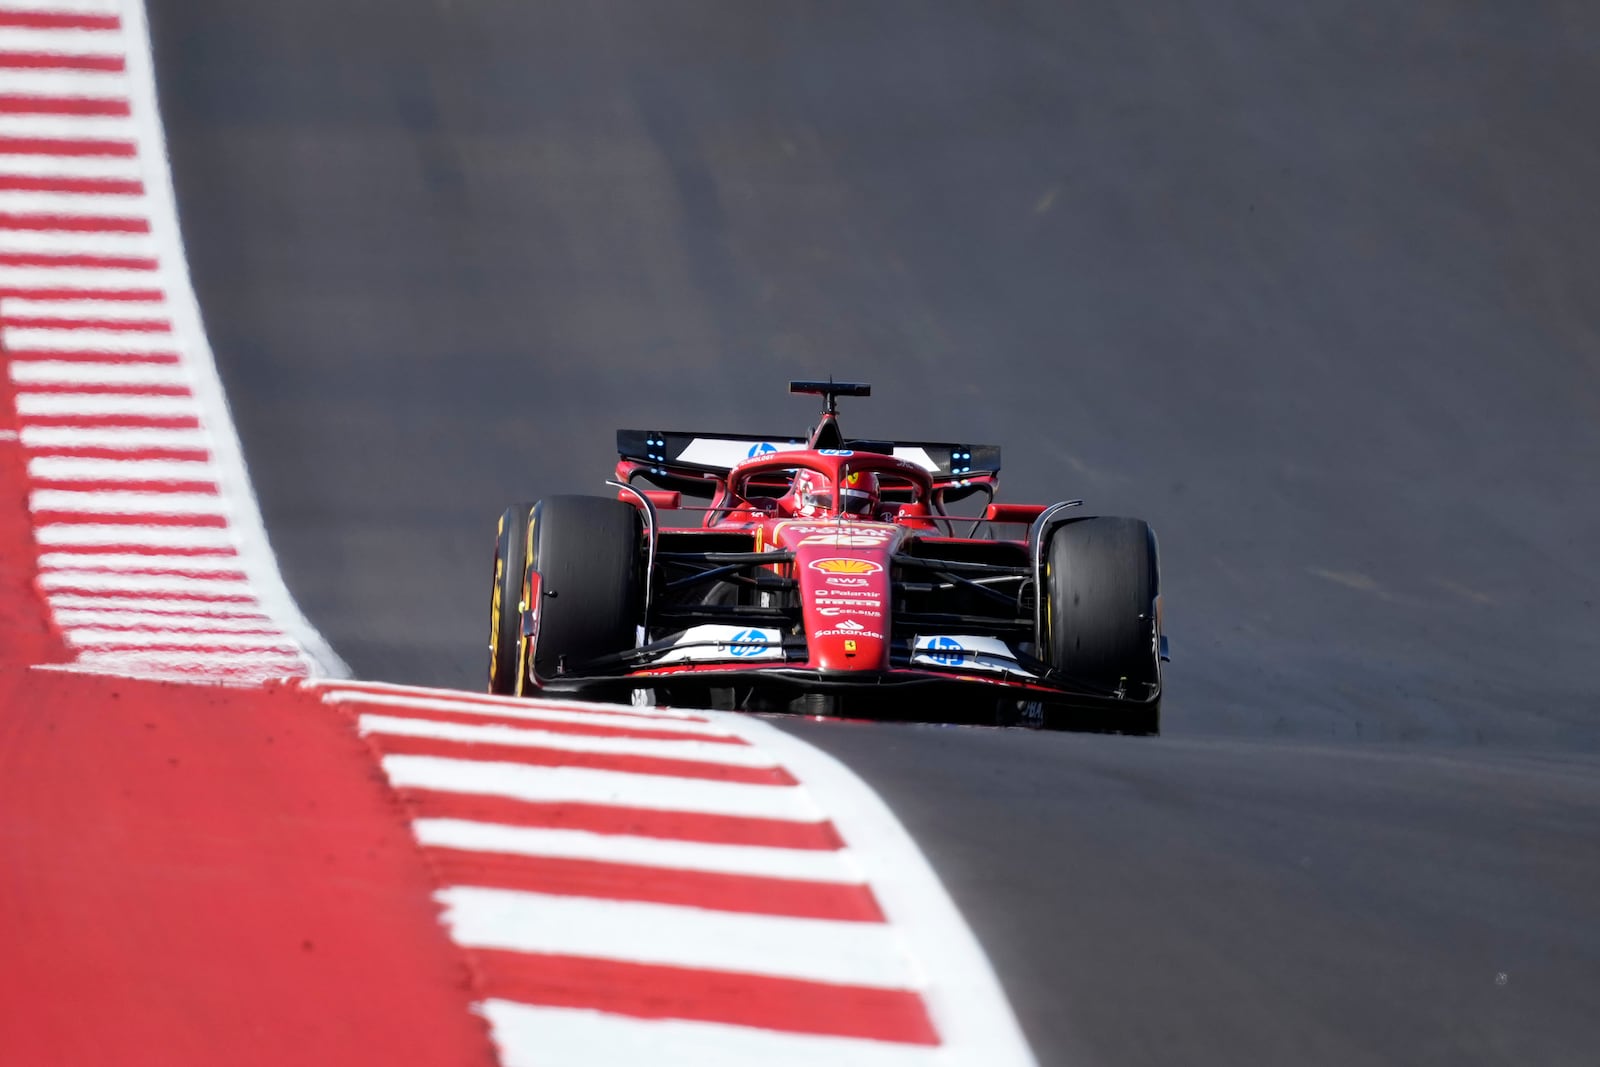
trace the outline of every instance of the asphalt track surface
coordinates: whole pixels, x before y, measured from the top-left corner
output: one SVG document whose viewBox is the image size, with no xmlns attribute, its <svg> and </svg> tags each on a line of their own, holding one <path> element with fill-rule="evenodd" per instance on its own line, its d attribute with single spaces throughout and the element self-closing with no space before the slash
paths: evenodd
<svg viewBox="0 0 1600 1067">
<path fill-rule="evenodd" d="M 876 785 L 922 844 L 990 953 L 1040 1059 L 1047 1063 L 1590 1063 L 1600 1040 L 1600 565 L 1600 198 L 1600 16 L 1581 3 L 728 4 L 152 0 L 158 73 L 191 267 L 284 575 L 312 620 L 362 677 L 478 686 L 493 522 L 506 501 L 594 488 L 610 469 L 616 426 L 799 433 L 815 412 L 780 392 L 788 376 L 861 377 L 880 395 L 844 405 L 847 432 L 1003 443 L 1007 500 L 1084 496 L 1096 512 L 1146 516 L 1161 535 L 1171 666 L 1165 737 L 1157 741 L 967 729 L 793 723 Z"/>
</svg>

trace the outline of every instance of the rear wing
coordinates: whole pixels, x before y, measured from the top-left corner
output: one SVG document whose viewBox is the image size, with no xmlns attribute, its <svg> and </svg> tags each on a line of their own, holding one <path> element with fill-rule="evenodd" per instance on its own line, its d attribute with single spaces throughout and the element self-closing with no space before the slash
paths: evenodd
<svg viewBox="0 0 1600 1067">
<path fill-rule="evenodd" d="M 806 439 L 732 434 L 716 434 L 624 429 L 617 432 L 617 448 L 620 458 L 633 466 L 632 472 L 672 488 L 682 488 L 682 480 L 701 483 L 726 476 L 733 466 L 755 456 L 808 448 Z M 917 464 L 930 472 L 936 484 L 986 476 L 993 479 L 1001 469 L 1000 446 L 920 441 L 904 442 L 846 439 L 844 448 L 891 455 Z"/>
</svg>

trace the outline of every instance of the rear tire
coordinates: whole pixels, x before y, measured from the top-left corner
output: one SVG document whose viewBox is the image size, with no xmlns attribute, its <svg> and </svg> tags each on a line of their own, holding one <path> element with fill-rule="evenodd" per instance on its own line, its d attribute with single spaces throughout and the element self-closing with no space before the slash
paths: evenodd
<svg viewBox="0 0 1600 1067">
<path fill-rule="evenodd" d="M 641 519 L 635 506 L 612 499 L 587 496 L 554 496 L 541 501 L 533 508 L 531 568 L 540 576 L 539 616 L 532 654 L 532 674 L 548 680 L 600 657 L 628 650 L 636 646 L 637 627 L 642 621 Z"/>
<path fill-rule="evenodd" d="M 502 695 L 519 695 L 521 690 L 521 602 L 525 589 L 529 515 L 533 509 L 532 504 L 518 504 L 507 508 L 500 518 L 497 533 L 489 640 L 488 693 Z"/>
<path fill-rule="evenodd" d="M 1159 685 L 1160 677 L 1155 613 L 1159 587 L 1157 545 L 1150 527 L 1141 519 L 1095 517 L 1064 524 L 1054 529 L 1047 552 L 1045 633 L 1041 644 L 1053 666 L 1070 680 L 1110 693 L 1122 690 L 1130 700 L 1128 707 L 1108 707 L 1104 727 L 1126 733 L 1152 735 L 1160 733 Z"/>
</svg>

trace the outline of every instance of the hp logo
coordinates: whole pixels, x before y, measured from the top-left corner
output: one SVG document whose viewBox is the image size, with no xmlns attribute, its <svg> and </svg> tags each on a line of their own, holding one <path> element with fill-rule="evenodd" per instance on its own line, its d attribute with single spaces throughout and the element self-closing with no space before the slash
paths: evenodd
<svg viewBox="0 0 1600 1067">
<path fill-rule="evenodd" d="M 966 654 L 962 645 L 955 639 L 948 637 L 938 637 L 931 640 L 926 652 L 936 664 L 949 667 L 958 666 L 964 663 Z"/>
<path fill-rule="evenodd" d="M 768 646 L 768 637 L 764 632 L 758 629 L 748 629 L 735 635 L 729 645 L 729 650 L 734 657 L 748 657 L 760 655 L 766 651 Z"/>
</svg>

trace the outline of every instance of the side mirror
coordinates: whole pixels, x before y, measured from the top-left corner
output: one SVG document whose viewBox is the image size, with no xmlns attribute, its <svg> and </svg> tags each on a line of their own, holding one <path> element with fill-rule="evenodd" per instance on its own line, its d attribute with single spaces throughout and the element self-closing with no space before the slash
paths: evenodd
<svg viewBox="0 0 1600 1067">
<path fill-rule="evenodd" d="M 678 510 L 681 506 L 682 495 L 679 491 L 656 490 L 641 490 L 643 496 L 658 510 Z M 618 499 L 628 503 L 637 503 L 631 494 L 619 490 Z"/>
<path fill-rule="evenodd" d="M 1047 505 L 1003 503 L 989 503 L 982 517 L 985 521 L 1005 523 L 1030 524 L 1045 510 Z"/>
</svg>

